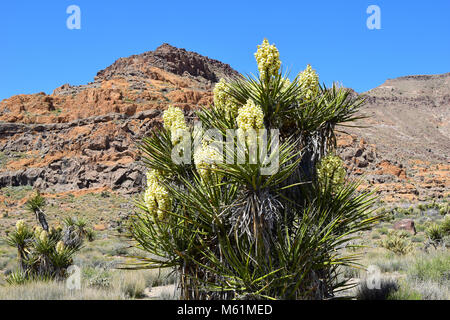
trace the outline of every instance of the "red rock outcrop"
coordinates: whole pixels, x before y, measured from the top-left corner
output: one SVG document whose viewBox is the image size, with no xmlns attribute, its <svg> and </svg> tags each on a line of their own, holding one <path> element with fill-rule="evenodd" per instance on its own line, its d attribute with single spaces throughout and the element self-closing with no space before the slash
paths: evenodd
<svg viewBox="0 0 450 320">
<path fill-rule="evenodd" d="M 212 87 L 222 77 L 232 78 L 240 75 L 228 65 L 195 53 L 164 44 L 154 51 L 117 60 L 113 65 L 99 72 L 94 82 L 81 86 L 62 85 L 50 95 L 43 93 L 15 96 L 0 102 L 0 150 L 3 160 L 0 164 L 0 187 L 7 186 L 32 185 L 40 189 L 60 192 L 107 187 L 127 192 L 139 191 L 144 184 L 143 175 L 144 169 L 140 164 L 136 144 L 159 123 L 161 113 L 170 104 L 180 107 L 189 115 L 200 106 L 207 106 L 212 103 Z"/>
</svg>

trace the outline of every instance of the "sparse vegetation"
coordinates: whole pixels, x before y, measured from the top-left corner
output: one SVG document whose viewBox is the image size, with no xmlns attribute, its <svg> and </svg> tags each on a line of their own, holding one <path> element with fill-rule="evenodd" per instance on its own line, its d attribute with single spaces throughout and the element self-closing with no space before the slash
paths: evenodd
<svg viewBox="0 0 450 320">
<path fill-rule="evenodd" d="M 399 255 L 403 255 L 407 254 L 412 251 L 413 247 L 411 240 L 408 238 L 408 234 L 404 232 L 392 231 L 387 234 L 386 238 L 385 238 L 380 241 L 380 245 L 385 248 Z"/>
</svg>

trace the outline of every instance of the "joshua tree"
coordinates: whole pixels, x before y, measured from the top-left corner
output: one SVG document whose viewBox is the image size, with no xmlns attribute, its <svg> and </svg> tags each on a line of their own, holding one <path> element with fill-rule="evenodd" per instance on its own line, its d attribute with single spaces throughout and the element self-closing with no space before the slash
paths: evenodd
<svg viewBox="0 0 450 320">
<path fill-rule="evenodd" d="M 342 161 L 332 153 L 336 145 L 335 126 L 343 125 L 359 118 L 356 114 L 364 100 L 335 84 L 330 88 L 320 85 L 318 76 L 310 65 L 290 82 L 287 74 L 283 74 L 277 48 L 265 39 L 255 54 L 259 72 L 258 77 L 250 76 L 219 81 L 214 90 L 214 105 L 200 109 L 195 113 L 202 126 L 194 126 L 186 121 L 182 110 L 170 106 L 163 115 L 164 126 L 143 140 L 141 147 L 147 167 L 147 190 L 137 204 L 137 210 L 131 221 L 129 230 L 138 247 L 152 255 L 139 257 L 130 268 L 171 268 L 177 272 L 183 299 L 330 299 L 337 291 L 346 288 L 347 284 L 337 280 L 339 266 L 357 264 L 355 255 L 347 256 L 344 249 L 359 231 L 370 228 L 380 217 L 371 215 L 372 194 L 368 192 L 357 191 L 358 183 L 346 180 Z"/>
<path fill-rule="evenodd" d="M 45 198 L 42 197 L 39 191 L 40 190 L 37 190 L 35 196 L 31 198 L 27 201 L 26 206 L 27 209 L 35 214 L 37 220 L 41 225 L 43 229 L 47 232 L 49 231 L 48 223 L 47 223 L 45 214 L 43 210 L 42 209 L 45 205 Z"/>
</svg>

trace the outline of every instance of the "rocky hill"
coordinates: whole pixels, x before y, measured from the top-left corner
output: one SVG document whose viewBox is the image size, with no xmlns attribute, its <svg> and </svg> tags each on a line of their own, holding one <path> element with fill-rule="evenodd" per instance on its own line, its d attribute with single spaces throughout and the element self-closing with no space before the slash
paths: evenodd
<svg viewBox="0 0 450 320">
<path fill-rule="evenodd" d="M 342 128 L 351 135 L 342 135 L 340 142 L 342 156 L 346 159 L 347 163 L 356 175 L 364 174 L 369 184 L 376 185 L 385 196 L 387 200 L 424 200 L 428 197 L 433 198 L 449 197 L 450 191 L 450 73 L 438 75 L 427 75 L 409 76 L 387 80 L 384 84 L 365 93 L 367 103 L 361 111 L 369 118 L 356 122 L 363 128 Z"/>
<path fill-rule="evenodd" d="M 211 104 L 213 84 L 223 77 L 230 78 L 240 75 L 228 65 L 195 53 L 164 44 L 154 51 L 119 59 L 110 66 L 99 72 L 92 83 L 80 86 L 63 85 L 50 95 L 44 93 L 15 96 L 0 102 L 0 187 L 31 185 L 46 191 L 63 192 L 108 188 L 126 193 L 133 193 L 142 190 L 144 169 L 140 164 L 136 143 L 160 122 L 161 113 L 170 104 L 181 107 L 189 117 L 195 107 Z M 362 111 L 370 117 L 362 122 L 367 128 L 340 128 L 347 133 L 340 134 L 339 143 L 340 152 L 353 176 L 365 176 L 366 185 L 377 186 L 387 200 L 423 200 L 427 197 L 443 197 L 449 194 L 449 145 L 450 74 L 432 76 L 412 76 L 389 80 L 385 84 L 366 93 L 368 103 Z"/>
<path fill-rule="evenodd" d="M 240 75 L 228 65 L 195 53 L 164 44 L 153 51 L 117 60 L 114 64 L 98 73 L 93 83 L 80 86 L 63 85 L 50 95 L 43 93 L 15 96 L 0 102 L 0 187 L 9 186 L 32 185 L 37 188 L 59 192 L 107 187 L 125 192 L 137 192 L 143 187 L 143 169 L 137 161 L 139 157 L 135 144 L 160 122 L 161 112 L 170 104 L 180 107 L 189 115 L 194 107 L 209 105 L 212 101 L 212 87 L 222 77 L 235 77 Z"/>
</svg>

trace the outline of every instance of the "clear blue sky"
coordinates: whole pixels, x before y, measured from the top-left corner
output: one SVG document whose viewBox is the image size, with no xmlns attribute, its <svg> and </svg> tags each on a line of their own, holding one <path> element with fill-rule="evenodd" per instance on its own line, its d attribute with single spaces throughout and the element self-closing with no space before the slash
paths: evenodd
<svg viewBox="0 0 450 320">
<path fill-rule="evenodd" d="M 153 50 L 162 43 L 166 42 L 226 62 L 242 73 L 256 72 L 256 66 L 253 55 L 257 45 L 266 37 L 279 48 L 283 65 L 292 69 L 291 76 L 310 63 L 316 68 L 323 82 L 338 81 L 360 92 L 376 87 L 389 78 L 413 74 L 433 74 L 450 72 L 450 0 L 421 1 L 403 0 L 289 1 L 249 1 L 245 0 L 211 1 L 95 0 L 54 0 L 32 1 L 1 1 L 0 8 L 0 100 L 21 93 L 51 92 L 55 88 L 65 83 L 76 85 L 91 82 L 98 71 L 108 66 L 118 58 Z M 373 3 L 381 8 L 381 30 L 370 30 L 366 27 L 367 7 Z M 66 28 L 67 7 L 74 4 L 81 8 L 81 30 L 70 30 Z"/>
</svg>

